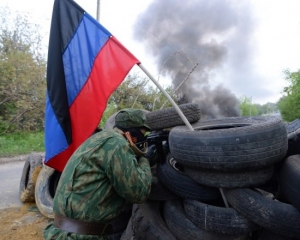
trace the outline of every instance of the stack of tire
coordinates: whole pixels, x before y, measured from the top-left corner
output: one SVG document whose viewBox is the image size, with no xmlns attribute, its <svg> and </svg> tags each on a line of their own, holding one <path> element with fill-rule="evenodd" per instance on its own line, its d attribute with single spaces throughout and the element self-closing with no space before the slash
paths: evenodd
<svg viewBox="0 0 300 240">
<path fill-rule="evenodd" d="M 138 205 L 134 204 L 131 218 L 122 239 L 129 239 L 133 236 L 137 239 L 264 239 L 300 239 L 300 216 L 299 207 L 300 203 L 299 166 L 295 156 L 285 159 L 288 146 L 286 126 L 279 119 L 272 117 L 238 117 L 199 121 L 193 124 L 194 131 L 189 130 L 186 126 L 177 126 L 171 129 L 169 137 L 170 153 L 165 161 L 157 165 L 153 172 L 154 180 L 151 195 L 146 203 Z M 276 199 L 279 189 L 282 196 L 282 201 Z M 297 183 L 291 185 L 292 179 L 297 179 Z M 280 166 L 279 172 L 274 170 Z"/>
<path fill-rule="evenodd" d="M 272 117 L 237 117 L 200 121 L 200 107 L 196 104 L 186 104 L 178 106 L 192 125 L 194 131 L 189 130 L 173 108 L 167 108 L 152 112 L 145 111 L 147 123 L 154 131 L 163 130 L 169 131 L 169 137 L 168 142 L 169 150 L 166 158 L 152 167 L 152 186 L 150 196 L 144 204 L 135 204 L 127 203 L 122 213 L 112 224 L 117 233 L 108 237 L 112 240 L 125 239 L 165 239 L 194 240 L 199 239 L 212 240 L 225 239 L 270 240 L 300 239 L 300 154 L 295 149 L 300 149 L 297 144 L 290 146 L 290 139 L 295 139 L 295 134 L 299 132 L 296 121 L 290 125 L 284 125 L 279 119 Z M 40 212 L 46 217 L 53 218 L 53 200 L 60 173 L 43 165 L 41 156 L 33 154 L 28 159 L 25 164 L 20 185 L 20 197 L 23 202 L 35 201 Z M 115 113 L 108 119 L 104 128 L 108 129 L 114 126 Z"/>
</svg>

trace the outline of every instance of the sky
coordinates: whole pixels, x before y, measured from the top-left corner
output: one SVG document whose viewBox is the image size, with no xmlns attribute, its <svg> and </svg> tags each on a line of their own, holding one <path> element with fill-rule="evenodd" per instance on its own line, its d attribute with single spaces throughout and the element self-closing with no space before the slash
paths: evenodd
<svg viewBox="0 0 300 240">
<path fill-rule="evenodd" d="M 202 98 L 209 99 L 208 93 L 212 95 L 222 94 L 227 91 L 239 98 L 243 96 L 251 98 L 253 103 L 264 104 L 268 102 L 277 102 L 282 95 L 281 91 L 287 84 L 282 70 L 289 69 L 297 72 L 300 68 L 300 12 L 300 0 L 246 0 L 242 1 L 238 0 L 189 0 L 185 1 L 175 0 L 100 0 L 100 23 L 110 31 L 119 41 L 141 61 L 145 68 L 165 86 L 171 83 L 178 84 L 190 73 L 189 77 L 186 81 L 185 92 L 197 95 Z M 0 7 L 8 6 L 12 11 L 30 13 L 31 21 L 40 24 L 43 28 L 46 46 L 48 41 L 53 4 L 53 0 L 0 0 Z M 97 0 L 74 0 L 90 14 L 96 18 L 97 6 Z M 202 89 L 202 91 L 193 91 L 196 89 Z"/>
</svg>

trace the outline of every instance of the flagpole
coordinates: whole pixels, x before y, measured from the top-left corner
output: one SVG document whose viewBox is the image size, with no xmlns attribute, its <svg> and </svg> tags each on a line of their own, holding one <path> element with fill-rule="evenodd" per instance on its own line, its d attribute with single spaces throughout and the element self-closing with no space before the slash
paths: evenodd
<svg viewBox="0 0 300 240">
<path fill-rule="evenodd" d="M 141 69 L 152 81 L 162 92 L 170 102 L 177 112 L 183 121 L 189 129 L 189 130 L 194 131 L 193 127 L 191 125 L 178 106 L 170 96 L 155 79 L 144 67 L 141 63 L 137 65 L 141 68 Z"/>
<path fill-rule="evenodd" d="M 100 22 L 100 0 L 97 0 L 97 21 Z"/>
<path fill-rule="evenodd" d="M 147 71 L 141 63 L 137 65 L 141 68 L 141 69 L 152 81 L 162 92 L 165 96 L 170 102 L 177 112 L 183 121 L 189 129 L 189 130 L 194 131 L 193 127 L 191 125 L 178 106 L 170 96 L 162 87 L 150 73 L 150 72 Z M 225 205 L 228 209 L 229 206 L 228 202 L 224 194 L 223 188 L 219 188 L 219 190 L 223 199 Z"/>
</svg>

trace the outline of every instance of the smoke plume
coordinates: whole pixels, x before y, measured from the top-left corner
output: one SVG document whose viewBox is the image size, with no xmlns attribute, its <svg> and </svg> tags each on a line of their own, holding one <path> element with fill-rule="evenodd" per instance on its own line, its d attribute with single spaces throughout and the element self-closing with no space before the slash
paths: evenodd
<svg viewBox="0 0 300 240">
<path fill-rule="evenodd" d="M 202 114 L 208 118 L 227 117 L 240 115 L 239 106 L 239 100 L 225 85 L 226 79 L 222 84 L 218 84 L 213 80 L 220 70 L 225 67 L 230 58 L 234 58 L 234 62 L 240 66 L 247 66 L 245 62 L 251 46 L 249 39 L 252 28 L 251 15 L 246 1 L 221 0 L 189 0 L 185 1 L 177 0 L 153 0 L 146 11 L 139 16 L 136 22 L 134 33 L 136 40 L 143 42 L 148 52 L 156 58 L 157 66 L 161 74 L 172 79 L 172 83 L 175 89 L 185 78 L 186 80 L 179 89 L 179 94 L 184 95 L 188 102 L 198 102 L 202 110 Z"/>
</svg>

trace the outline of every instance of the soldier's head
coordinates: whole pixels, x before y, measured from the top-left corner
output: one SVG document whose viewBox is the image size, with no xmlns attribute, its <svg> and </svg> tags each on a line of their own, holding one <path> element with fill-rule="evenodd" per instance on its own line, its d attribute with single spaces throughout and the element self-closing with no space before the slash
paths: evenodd
<svg viewBox="0 0 300 240">
<path fill-rule="evenodd" d="M 145 136 L 145 132 L 150 131 L 151 131 L 151 129 L 146 123 L 146 118 L 144 113 L 141 109 L 137 109 L 127 108 L 126 109 L 120 110 L 117 114 L 115 118 L 115 126 L 125 132 L 130 132 L 130 134 L 134 140 L 135 144 L 139 147 L 138 144 L 142 143 L 144 142 L 146 138 Z"/>
</svg>

